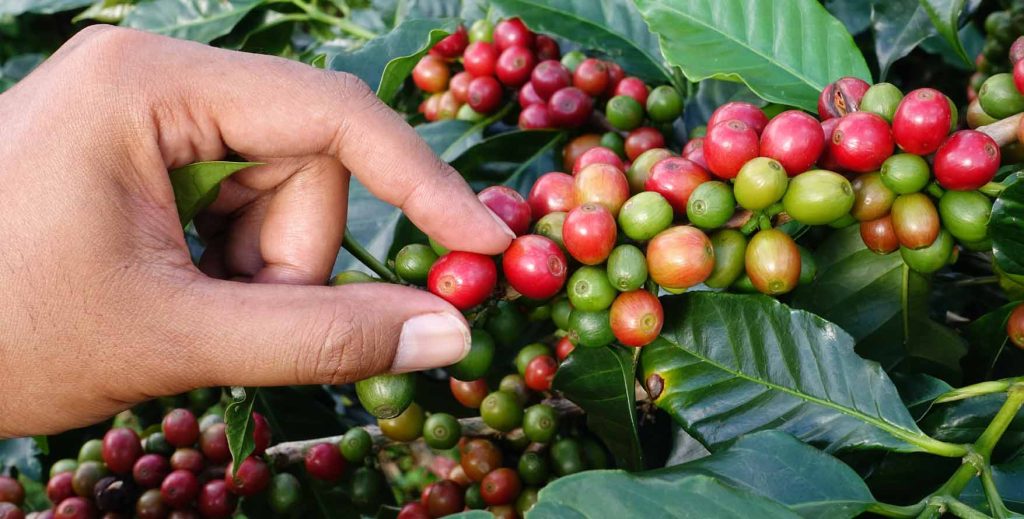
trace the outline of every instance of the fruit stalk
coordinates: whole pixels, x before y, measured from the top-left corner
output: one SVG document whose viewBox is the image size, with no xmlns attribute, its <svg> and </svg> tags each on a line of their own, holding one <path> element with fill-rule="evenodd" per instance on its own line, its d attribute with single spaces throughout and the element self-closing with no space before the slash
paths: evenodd
<svg viewBox="0 0 1024 519">
<path fill-rule="evenodd" d="M 977 130 L 990 136 L 1001 147 L 1013 143 L 1017 141 L 1017 131 L 1024 113 L 1020 113 L 1006 118 L 985 126 L 978 127 Z"/>
<path fill-rule="evenodd" d="M 370 253 L 357 241 L 351 237 L 351 234 L 347 228 L 343 238 L 343 248 L 351 254 L 358 260 L 373 271 L 383 279 L 390 283 L 402 283 L 397 275 Z"/>
</svg>

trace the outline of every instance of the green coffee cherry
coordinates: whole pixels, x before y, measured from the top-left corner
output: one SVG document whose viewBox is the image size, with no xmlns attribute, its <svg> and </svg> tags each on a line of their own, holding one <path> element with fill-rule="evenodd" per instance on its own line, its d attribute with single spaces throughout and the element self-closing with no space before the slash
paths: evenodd
<svg viewBox="0 0 1024 519">
<path fill-rule="evenodd" d="M 998 119 L 1002 119 L 1024 111 L 1024 96 L 1016 89 L 1012 73 L 1001 73 L 990 76 L 983 84 L 978 94 L 982 109 L 988 114 Z"/>
<path fill-rule="evenodd" d="M 915 193 L 925 188 L 931 177 L 929 166 L 922 157 L 912 154 L 903 153 L 894 155 L 884 161 L 880 172 L 883 184 L 897 194 L 904 194 Z"/>
<path fill-rule="evenodd" d="M 599 470 L 609 468 L 611 463 L 608 453 L 604 446 L 593 437 L 588 435 L 581 438 L 580 441 L 585 462 L 588 470 Z"/>
<path fill-rule="evenodd" d="M 422 407 L 415 403 L 411 403 L 401 414 L 389 419 L 378 419 L 378 425 L 385 436 L 393 440 L 401 442 L 410 442 L 415 440 L 421 436 L 426 417 Z"/>
<path fill-rule="evenodd" d="M 624 140 L 622 136 L 616 132 L 610 131 L 602 134 L 600 141 L 600 145 L 613 151 L 621 158 L 625 158 Z"/>
<path fill-rule="evenodd" d="M 272 478 L 269 486 L 268 495 L 268 500 L 272 509 L 279 515 L 285 515 L 294 512 L 299 504 L 302 496 L 301 484 L 295 476 L 289 473 L 279 473 Z"/>
<path fill-rule="evenodd" d="M 409 244 L 398 251 L 395 260 L 395 269 L 400 278 L 410 283 L 422 286 L 425 286 L 430 267 L 437 261 L 438 256 L 429 246 L 422 244 Z"/>
<path fill-rule="evenodd" d="M 850 182 L 843 176 L 827 170 L 811 170 L 792 178 L 783 199 L 783 205 L 786 212 L 797 221 L 806 225 L 823 225 L 831 223 L 848 214 L 854 203 L 854 194 Z"/>
<path fill-rule="evenodd" d="M 570 315 L 572 311 L 572 307 L 567 297 L 563 296 L 555 300 L 551 304 L 551 314 L 552 320 L 558 330 L 568 330 Z"/>
<path fill-rule="evenodd" d="M 487 504 L 483 499 L 481 493 L 481 488 L 480 483 L 474 483 L 468 487 L 465 494 L 464 500 L 466 507 L 472 510 L 478 510 L 486 508 Z"/>
<path fill-rule="evenodd" d="M 538 220 L 534 227 L 535 233 L 548 238 L 555 242 L 563 251 L 563 254 L 567 252 L 565 248 L 562 235 L 562 231 L 566 214 L 565 212 L 552 212 L 545 215 Z"/>
<path fill-rule="evenodd" d="M 766 157 L 759 157 L 750 160 L 743 165 L 734 180 L 733 195 L 741 207 L 754 211 L 764 209 L 781 200 L 787 189 L 789 182 L 788 175 L 779 161 Z"/>
<path fill-rule="evenodd" d="M 57 475 L 65 472 L 69 472 L 73 473 L 78 467 L 78 460 L 69 458 L 59 460 L 52 465 L 49 473 L 51 478 Z"/>
<path fill-rule="evenodd" d="M 586 470 L 586 465 L 584 459 L 583 449 L 579 441 L 573 438 L 562 438 L 554 443 L 551 447 L 550 453 L 556 474 L 560 476 L 564 476 Z"/>
<path fill-rule="evenodd" d="M 518 403 L 522 406 L 528 401 L 530 394 L 529 389 L 526 385 L 523 376 L 518 374 L 508 374 L 502 378 L 499 384 L 499 390 L 515 396 Z"/>
<path fill-rule="evenodd" d="M 634 129 L 642 124 L 644 117 L 644 108 L 632 97 L 624 95 L 619 95 L 611 98 L 608 102 L 605 109 L 606 117 L 610 125 L 618 130 L 629 131 Z"/>
<path fill-rule="evenodd" d="M 568 69 L 570 73 L 574 73 L 576 69 L 587 57 L 584 53 L 578 50 L 574 50 L 566 53 L 562 56 L 561 61 L 562 65 Z"/>
<path fill-rule="evenodd" d="M 683 101 L 679 93 L 674 87 L 667 85 L 662 85 L 655 88 L 649 93 L 646 105 L 646 110 L 649 118 L 656 123 L 669 123 L 675 120 L 682 114 L 683 108 Z"/>
<path fill-rule="evenodd" d="M 446 413 L 435 413 L 428 417 L 424 423 L 423 430 L 423 437 L 426 444 L 433 449 L 446 450 L 455 447 L 462 435 L 462 430 L 461 425 L 455 417 Z"/>
<path fill-rule="evenodd" d="M 953 253 L 954 241 L 949 231 L 942 229 L 936 239 L 931 245 L 918 249 L 911 249 L 901 246 L 900 253 L 904 261 L 912 270 L 924 274 L 930 274 L 940 269 L 948 264 Z"/>
<path fill-rule="evenodd" d="M 648 278 L 648 273 L 645 254 L 637 247 L 629 244 L 616 246 L 611 253 L 607 261 L 607 277 L 613 287 L 621 292 L 631 291 L 641 288 Z"/>
<path fill-rule="evenodd" d="M 988 224 L 992 209 L 992 202 L 988 197 L 977 191 L 946 191 L 939 201 L 939 212 L 943 226 L 959 241 L 968 243 L 984 241 L 988 236 Z"/>
<path fill-rule="evenodd" d="M 522 424 L 523 416 L 523 410 L 516 396 L 510 393 L 501 390 L 490 393 L 483 401 L 480 409 L 481 417 L 485 424 L 494 429 L 503 432 L 511 431 Z"/>
<path fill-rule="evenodd" d="M 595 348 L 611 344 L 615 339 L 610 325 L 609 312 L 605 310 L 593 312 L 574 309 L 570 315 L 569 326 L 569 336 L 571 341 L 578 346 Z"/>
<path fill-rule="evenodd" d="M 412 403 L 415 387 L 415 377 L 409 373 L 402 374 L 384 374 L 375 376 L 356 382 L 355 387 L 358 398 L 365 409 L 379 419 L 388 419 L 397 417 Z"/>
<path fill-rule="evenodd" d="M 884 118 L 891 125 L 893 117 L 898 106 L 904 95 L 897 86 L 888 83 L 878 83 L 868 88 L 860 102 L 858 110 L 868 112 L 874 113 Z"/>
<path fill-rule="evenodd" d="M 362 464 L 367 457 L 371 454 L 372 448 L 372 438 L 366 430 L 360 427 L 354 427 L 345 432 L 339 444 L 339 449 L 341 453 L 346 460 L 354 464 Z"/>
<path fill-rule="evenodd" d="M 489 43 L 493 41 L 493 34 L 494 26 L 485 18 L 476 21 L 471 25 L 468 34 L 468 39 L 470 43 L 479 42 L 477 41 Z"/>
<path fill-rule="evenodd" d="M 651 191 L 646 191 L 637 194 L 628 199 L 621 207 L 618 217 L 619 227 L 627 237 L 639 241 L 647 241 L 671 225 L 673 217 L 673 210 L 670 204 L 661 194 Z"/>
<path fill-rule="evenodd" d="M 451 251 L 445 247 L 438 242 L 433 238 L 429 236 L 428 241 L 430 247 L 438 256 L 442 256 Z"/>
<path fill-rule="evenodd" d="M 737 229 L 723 229 L 711 235 L 710 239 L 713 247 L 715 264 L 711 273 L 704 283 L 711 288 L 726 288 L 733 284 L 745 272 L 745 254 L 747 243 L 747 237 Z"/>
<path fill-rule="evenodd" d="M 103 462 L 102 449 L 103 451 L 102 440 L 96 439 L 91 439 L 84 443 L 79 450 L 78 459 L 79 464 L 89 461 Z"/>
<path fill-rule="evenodd" d="M 382 473 L 371 466 L 357 468 L 352 475 L 350 496 L 353 502 L 358 508 L 376 513 L 385 500 L 388 493 L 387 483 Z"/>
<path fill-rule="evenodd" d="M 664 148 L 653 148 L 642 153 L 632 162 L 626 173 L 627 179 L 631 193 L 639 193 L 644 191 L 646 182 L 649 176 L 651 168 L 658 162 L 665 158 L 672 156 L 671 152 Z"/>
<path fill-rule="evenodd" d="M 531 442 L 542 443 L 547 443 L 551 441 L 557 431 L 559 423 L 557 414 L 553 408 L 545 404 L 537 404 L 527 409 L 524 414 L 523 425 L 523 430 L 526 436 Z"/>
<path fill-rule="evenodd" d="M 609 308 L 617 295 L 615 287 L 610 282 L 605 269 L 599 266 L 583 266 L 575 271 L 567 282 L 566 289 L 570 302 L 575 309 L 585 311 L 597 311 Z"/>
<path fill-rule="evenodd" d="M 688 133 L 688 139 L 692 140 L 692 139 L 705 137 L 707 132 L 707 125 L 699 125 L 691 129 Z"/>
<path fill-rule="evenodd" d="M 535 488 L 523 488 L 515 502 L 515 508 L 520 517 L 524 517 L 536 504 L 539 498 L 539 491 Z"/>
<path fill-rule="evenodd" d="M 546 482 L 548 478 L 550 469 L 548 461 L 546 457 L 536 452 L 525 452 L 520 458 L 518 465 L 518 471 L 523 482 L 529 485 L 540 485 Z"/>
<path fill-rule="evenodd" d="M 504 347 L 509 347 L 517 343 L 521 336 L 523 328 L 526 324 L 526 317 L 514 303 L 503 301 L 498 303 L 494 310 L 487 318 L 485 328 L 492 338 L 494 343 Z M 457 377 L 461 380 L 474 380 Z"/>
<path fill-rule="evenodd" d="M 451 376 L 459 380 L 468 381 L 476 380 L 485 376 L 489 370 L 493 361 L 495 350 L 495 341 L 488 332 L 474 328 L 471 332 L 471 349 L 463 359 L 447 368 Z"/>
<path fill-rule="evenodd" d="M 692 192 L 687 204 L 687 217 L 693 225 L 705 230 L 718 228 L 726 223 L 734 213 L 736 204 L 732 189 L 722 181 L 709 181 L 701 184 Z"/>
</svg>

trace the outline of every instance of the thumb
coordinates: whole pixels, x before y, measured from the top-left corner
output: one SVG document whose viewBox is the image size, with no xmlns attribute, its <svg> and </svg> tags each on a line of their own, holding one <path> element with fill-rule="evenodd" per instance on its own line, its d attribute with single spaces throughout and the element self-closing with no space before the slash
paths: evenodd
<svg viewBox="0 0 1024 519">
<path fill-rule="evenodd" d="M 188 309 L 190 322 L 194 332 L 190 338 L 192 353 L 204 370 L 190 370 L 192 385 L 198 387 L 239 385 L 268 386 L 303 384 L 341 384 L 388 372 L 404 372 L 446 366 L 458 361 L 470 350 L 470 331 L 465 319 L 453 306 L 426 291 L 382 283 L 366 283 L 334 287 L 289 285 L 247 284 L 205 279 L 195 283 L 182 307 Z"/>
</svg>

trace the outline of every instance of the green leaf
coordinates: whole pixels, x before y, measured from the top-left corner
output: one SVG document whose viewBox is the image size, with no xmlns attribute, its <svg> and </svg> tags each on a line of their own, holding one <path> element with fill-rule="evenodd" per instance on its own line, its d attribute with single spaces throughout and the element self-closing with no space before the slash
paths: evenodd
<svg viewBox="0 0 1024 519">
<path fill-rule="evenodd" d="M 500 15 L 520 17 L 532 30 L 555 35 L 580 44 L 586 49 L 599 52 L 613 59 L 629 73 L 652 83 L 666 83 L 670 81 L 670 75 L 662 63 L 657 40 L 645 26 L 635 7 L 629 2 L 582 0 L 491 0 L 491 4 Z"/>
<path fill-rule="evenodd" d="M 993 253 L 999 267 L 1008 274 L 1024 275 L 1024 225 L 1020 224 L 1024 221 L 1024 181 L 1017 181 L 1006 188 L 995 201 L 989 225 L 989 230 L 993 244 Z"/>
<path fill-rule="evenodd" d="M 1009 342 L 1006 332 L 1006 323 L 1010 314 L 1020 302 L 1011 302 L 982 316 L 964 327 L 963 334 L 969 345 L 969 350 L 964 360 L 965 373 L 970 381 L 978 381 L 990 379 L 993 374 L 997 361 Z"/>
<path fill-rule="evenodd" d="M 800 518 L 782 505 L 745 491 L 733 488 L 713 478 L 697 475 L 670 481 L 633 475 L 620 471 L 589 471 L 558 479 L 541 489 L 538 502 L 529 514 L 530 519 L 555 519 L 601 517 L 644 517 L 694 519 Z"/>
<path fill-rule="evenodd" d="M 885 79 L 892 64 L 908 54 L 930 36 L 937 33 L 925 9 L 918 0 L 873 0 L 871 22 L 875 43 L 875 49 L 879 64 L 881 80 Z"/>
<path fill-rule="evenodd" d="M 930 288 L 928 278 L 905 269 L 900 254 L 878 255 L 865 248 L 856 225 L 836 231 L 818 247 L 814 254 L 818 264 L 818 274 L 813 283 L 798 288 L 792 300 L 793 307 L 810 311 L 840 326 L 857 341 L 857 351 L 861 356 L 880 362 L 887 370 L 922 371 L 954 383 L 960 379 L 960 361 L 966 350 L 964 343 L 953 331 L 929 318 L 927 305 Z M 903 297 L 905 279 L 907 298 Z"/>
<path fill-rule="evenodd" d="M 329 62 L 329 69 L 348 72 L 357 76 L 369 85 L 386 104 L 391 102 L 418 61 L 435 43 L 454 30 L 458 24 L 453 19 L 416 19 L 406 21 L 390 32 L 373 39 L 354 52 L 334 55 Z"/>
<path fill-rule="evenodd" d="M 36 481 L 42 480 L 42 468 L 38 457 L 40 453 L 36 442 L 30 437 L 3 440 L 0 440 L 0 474 L 5 474 L 12 468 L 16 468 L 19 472 Z"/>
<path fill-rule="evenodd" d="M 661 339 L 641 350 L 644 379 L 656 403 L 713 452 L 744 434 L 765 429 L 779 429 L 831 452 L 854 448 L 883 448 L 907 452 L 923 450 L 952 454 L 922 433 L 899 398 L 896 389 L 877 363 L 867 361 L 854 354 L 852 338 L 836 325 L 810 313 L 789 308 L 775 300 L 761 296 L 698 292 L 663 299 L 666 321 Z"/>
<path fill-rule="evenodd" d="M 210 161 L 191 164 L 174 170 L 169 173 L 180 221 L 183 227 L 191 221 L 197 213 L 213 202 L 218 195 L 220 183 L 235 172 L 261 163 L 249 162 Z"/>
<path fill-rule="evenodd" d="M 820 91 L 829 83 L 843 76 L 853 76 L 871 81 L 870 73 L 862 56 L 843 24 L 830 15 L 820 3 L 814 0 L 794 0 L 783 2 L 750 2 L 746 0 L 635 0 L 651 30 L 659 36 L 663 53 L 670 64 L 679 66 L 690 81 L 697 81 L 709 78 L 743 82 L 762 98 L 770 101 L 798 107 L 815 112 Z"/>
<path fill-rule="evenodd" d="M 920 0 L 920 4 L 924 7 L 929 17 L 940 35 L 949 43 L 964 62 L 969 65 L 973 65 L 973 61 L 967 54 L 959 36 L 959 20 L 965 4 L 964 0 Z"/>
<path fill-rule="evenodd" d="M 936 32 L 920 44 L 921 50 L 942 58 L 942 63 L 969 74 L 975 71 L 974 63 L 965 63 L 954 48 L 950 44 Z M 975 22 L 969 22 L 959 29 L 959 38 L 968 56 L 976 56 L 982 51 L 987 37 Z"/>
<path fill-rule="evenodd" d="M 525 178 L 514 178 L 527 170 L 537 172 L 541 169 L 551 170 L 554 165 L 551 160 L 544 160 L 544 154 L 553 155 L 554 147 L 565 137 L 563 132 L 545 130 L 529 130 L 503 133 L 483 140 L 465 151 L 449 163 L 469 181 L 485 182 L 489 184 L 515 181 L 512 187 L 525 194 L 522 188 L 529 189 Z M 538 167 L 538 162 L 542 162 L 543 167 Z"/>
<path fill-rule="evenodd" d="M 973 443 L 993 419 L 1006 398 L 1006 393 L 979 396 L 936 406 L 918 423 L 922 429 L 936 439 L 953 443 Z M 1018 413 L 1012 421 L 1000 441 L 993 455 L 996 460 L 1014 455 L 1018 449 L 1024 448 L 1024 413 Z"/>
<path fill-rule="evenodd" d="M 1017 513 L 1024 514 L 1024 456 L 1004 464 L 994 465 L 992 469 L 993 480 L 1005 505 L 1010 510 Z M 968 485 L 960 497 L 965 503 L 974 506 L 987 513 L 991 513 L 979 479 L 975 477 Z"/>
<path fill-rule="evenodd" d="M 409 19 L 424 18 L 460 18 L 468 23 L 483 18 L 487 18 L 488 0 L 408 0 L 398 2 L 398 7 L 394 15 L 396 24 Z"/>
<path fill-rule="evenodd" d="M 230 451 L 235 462 L 233 468 L 236 472 L 241 461 L 251 455 L 255 448 L 253 433 L 254 429 L 254 421 L 252 417 L 252 412 L 256 399 L 258 388 L 252 387 L 243 387 L 235 386 L 230 389 L 231 402 L 225 407 L 224 416 L 226 427 L 226 433 Z"/>
<path fill-rule="evenodd" d="M 852 35 L 856 35 L 867 29 L 870 26 L 872 5 L 864 0 L 825 0 L 824 3 L 826 9 L 835 17 L 840 20 Z"/>
<path fill-rule="evenodd" d="M 115 24 L 121 22 L 128 13 L 136 7 L 135 3 L 128 0 L 123 1 L 97 0 L 88 8 L 77 15 L 72 19 L 72 23 L 77 23 L 86 20 L 95 20 L 99 22 Z"/>
<path fill-rule="evenodd" d="M 0 16 L 7 15 L 17 16 L 24 13 L 47 14 L 52 14 L 79 8 L 90 4 L 93 0 L 6 0 L 0 3 Z"/>
<path fill-rule="evenodd" d="M 26 76 L 40 64 L 44 61 L 45 56 L 41 54 L 24 54 L 12 57 L 6 61 L 0 69 L 0 93 L 11 87 Z"/>
<path fill-rule="evenodd" d="M 713 477 L 725 484 L 767 498 L 785 505 L 803 517 L 812 518 L 826 517 L 831 518 L 854 517 L 864 512 L 875 500 L 862 480 L 849 466 L 785 433 L 777 431 L 764 431 L 741 437 L 729 447 L 711 456 L 676 466 L 644 473 L 643 476 L 671 481 L 683 476 L 702 475 Z"/>
<path fill-rule="evenodd" d="M 44 435 L 38 435 L 32 436 L 37 448 L 41 454 L 45 455 L 49 455 L 49 447 L 48 436 Z"/>
<path fill-rule="evenodd" d="M 220 0 L 216 1 L 196 0 L 153 0 L 140 4 L 125 17 L 121 25 L 159 34 L 206 43 L 226 34 L 251 10 L 262 4 L 265 0 Z"/>
<path fill-rule="evenodd" d="M 953 389 L 950 385 L 941 380 L 922 373 L 894 373 L 890 375 L 899 393 L 902 400 L 915 420 L 918 420 L 926 414 L 932 406 L 933 401 L 939 396 Z"/>
<path fill-rule="evenodd" d="M 567 398 L 581 407 L 586 413 L 588 428 L 603 440 L 615 458 L 617 466 L 632 471 L 643 470 L 643 452 L 638 435 L 639 426 L 635 398 L 635 366 L 633 352 L 620 347 L 596 348 L 579 348 L 561 364 L 553 381 L 553 388 L 564 393 Z"/>
</svg>

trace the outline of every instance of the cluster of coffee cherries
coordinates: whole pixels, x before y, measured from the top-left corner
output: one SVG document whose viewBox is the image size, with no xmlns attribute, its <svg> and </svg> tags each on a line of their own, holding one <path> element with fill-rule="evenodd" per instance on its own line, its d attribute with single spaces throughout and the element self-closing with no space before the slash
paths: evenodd
<svg viewBox="0 0 1024 519">
<path fill-rule="evenodd" d="M 1020 56 L 1024 56 L 1024 41 L 1017 37 L 1024 32 L 1024 3 L 1019 0 L 1014 0 L 1002 3 L 1004 8 L 993 11 L 984 20 L 985 42 L 975 62 L 977 72 L 971 77 L 968 89 L 968 97 L 971 99 L 986 79 L 992 75 L 1009 71 Z M 1006 58 L 1008 53 L 1011 58 L 1009 62 Z"/>
<path fill-rule="evenodd" d="M 436 44 L 415 66 L 411 75 L 417 87 L 428 95 L 419 108 L 428 121 L 455 119 L 476 121 L 500 109 L 506 97 L 515 96 L 521 109 L 518 120 L 522 129 L 561 128 L 576 128 L 589 123 L 596 117 L 595 106 L 603 106 L 607 124 L 626 135 L 611 131 L 608 139 L 624 150 L 636 148 L 636 155 L 643 149 L 662 146 L 665 141 L 660 131 L 651 125 L 669 124 L 682 113 L 682 98 L 674 88 L 665 84 L 652 89 L 640 78 L 628 76 L 616 62 L 589 57 L 578 51 L 570 51 L 563 56 L 557 42 L 548 36 L 533 33 L 519 18 L 510 18 L 493 25 L 486 20 L 477 20 L 468 31 L 462 27 Z M 453 73 L 454 67 L 460 63 L 463 70 Z"/>
</svg>

